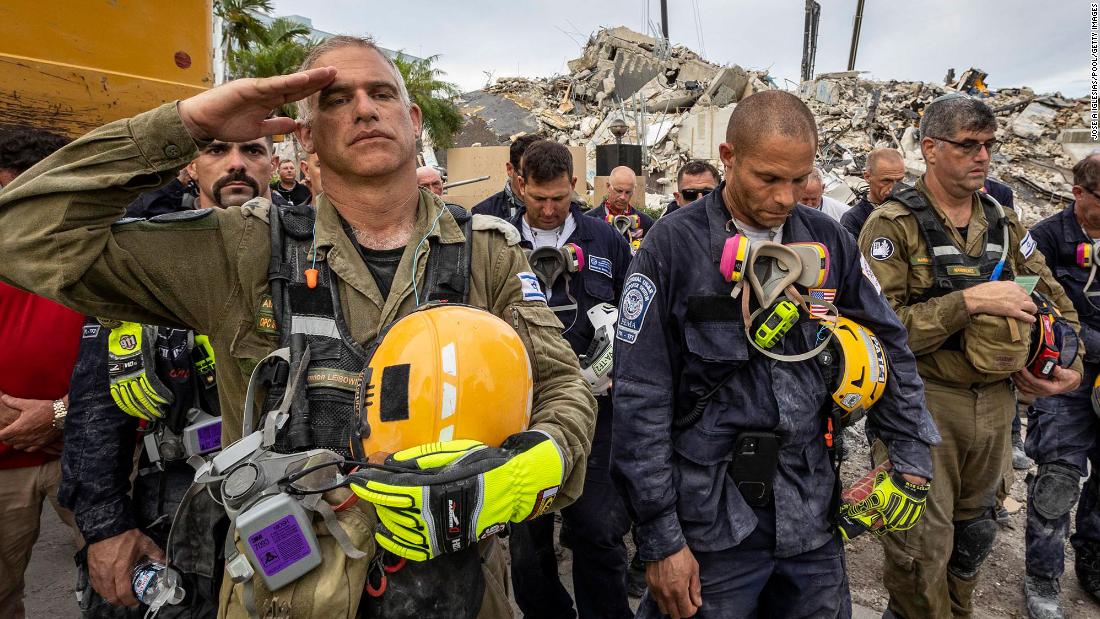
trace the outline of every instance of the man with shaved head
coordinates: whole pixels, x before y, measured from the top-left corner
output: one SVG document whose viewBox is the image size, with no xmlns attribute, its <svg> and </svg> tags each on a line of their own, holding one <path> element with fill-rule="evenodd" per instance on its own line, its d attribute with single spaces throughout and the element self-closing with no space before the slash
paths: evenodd
<svg viewBox="0 0 1100 619">
<path fill-rule="evenodd" d="M 896 183 L 901 181 L 905 175 L 904 161 L 899 151 L 892 148 L 879 148 L 871 151 L 868 155 L 863 176 L 868 184 L 867 192 L 840 220 L 842 226 L 857 238 L 863 225 L 875 207 L 883 203 L 889 195 Z"/>
<path fill-rule="evenodd" d="M 731 115 L 725 141 L 719 147 L 726 180 L 688 209 L 657 222 L 634 258 L 623 290 L 616 335 L 613 393 L 616 415 L 612 431 L 612 470 L 635 519 L 639 554 L 646 567 L 647 591 L 636 617 L 715 618 L 748 616 L 851 617 L 851 609 L 841 535 L 835 527 L 838 482 L 828 420 L 836 387 L 814 358 L 823 312 L 848 318 L 873 331 L 890 361 L 890 372 L 869 422 L 885 438 L 894 470 L 877 488 L 885 499 L 919 516 L 920 492 L 931 475 L 930 445 L 937 440 L 900 322 L 882 297 L 851 236 L 827 215 L 800 204 L 818 145 L 814 116 L 796 96 L 780 91 L 765 91 L 741 100 Z M 757 335 L 778 313 L 782 302 L 790 330 L 763 344 Z M 764 289 L 775 273 L 806 270 L 811 288 L 795 282 Z M 821 260 L 793 258 L 797 252 L 785 243 L 827 250 L 831 263 L 823 270 Z M 888 531 L 906 528 L 891 509 L 880 515 Z M 739 284 L 739 261 L 765 284 Z M 867 362 L 854 356 L 844 360 L 855 368 Z M 781 295 L 788 287 L 799 306 Z M 800 306 L 808 296 L 816 306 Z"/>
<path fill-rule="evenodd" d="M 443 182 L 439 172 L 434 166 L 422 166 L 416 169 L 417 182 L 420 187 L 429 191 L 438 196 L 443 196 Z"/>
<path fill-rule="evenodd" d="M 632 208 L 630 203 L 636 188 L 636 174 L 632 169 L 626 166 L 618 166 L 611 171 L 606 184 L 607 195 L 603 203 L 598 207 L 587 211 L 587 215 L 603 219 L 613 225 L 617 217 L 624 216 L 631 220 L 630 227 L 621 231 L 635 250 L 646 233 L 653 226 L 653 219 L 643 212 Z"/>
</svg>

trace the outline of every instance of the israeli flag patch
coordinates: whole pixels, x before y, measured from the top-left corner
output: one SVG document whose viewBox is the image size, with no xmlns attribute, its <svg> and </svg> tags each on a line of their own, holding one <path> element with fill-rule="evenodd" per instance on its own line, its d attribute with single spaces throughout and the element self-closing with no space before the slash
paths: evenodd
<svg viewBox="0 0 1100 619">
<path fill-rule="evenodd" d="M 636 340 L 656 291 L 656 287 L 648 277 L 640 273 L 634 273 L 627 280 L 622 295 L 618 326 L 616 332 L 616 338 L 629 344 L 633 344 Z"/>
<path fill-rule="evenodd" d="M 1036 242 L 1029 232 L 1020 241 L 1020 251 L 1025 259 L 1029 259 L 1036 249 L 1037 244 Z"/>
<path fill-rule="evenodd" d="M 593 255 L 588 255 L 588 269 L 603 274 L 609 278 L 613 278 L 612 269 L 612 262 L 606 258 Z"/>
<path fill-rule="evenodd" d="M 537 278 L 535 274 L 531 272 L 521 272 L 516 275 L 520 282 L 523 301 L 540 301 L 545 303 L 546 299 L 545 295 L 542 291 Z"/>
</svg>

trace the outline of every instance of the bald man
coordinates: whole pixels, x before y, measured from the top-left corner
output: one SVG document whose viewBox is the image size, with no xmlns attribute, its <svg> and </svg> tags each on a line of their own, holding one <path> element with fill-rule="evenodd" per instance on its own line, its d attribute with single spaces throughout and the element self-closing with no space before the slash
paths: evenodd
<svg viewBox="0 0 1100 619">
<path fill-rule="evenodd" d="M 805 192 L 801 203 L 824 213 L 839 222 L 841 218 L 851 207 L 824 194 L 824 179 L 820 169 L 814 168 L 807 181 Z"/>
<path fill-rule="evenodd" d="M 616 216 L 625 216 L 631 219 L 631 226 L 623 233 L 631 244 L 632 250 L 636 251 L 643 237 L 653 224 L 653 220 L 645 213 L 632 207 L 630 203 L 636 188 L 636 175 L 632 169 L 626 166 L 620 166 L 613 169 L 607 180 L 606 187 L 607 194 L 603 203 L 599 207 L 586 211 L 587 215 L 603 219 L 612 225 Z"/>
<path fill-rule="evenodd" d="M 817 359 L 773 361 L 747 336 L 742 301 L 751 313 L 761 307 L 760 294 L 748 285 L 733 299 L 734 284 L 719 269 L 728 240 L 772 249 L 749 257 L 770 272 L 795 268 L 801 261 L 776 263 L 780 243 L 821 243 L 829 251 L 830 265 L 817 289 L 796 288 L 800 296 L 831 300 L 839 314 L 873 331 L 891 364 L 883 390 L 868 421 L 887 442 L 898 483 L 924 485 L 931 474 L 930 444 L 938 440 L 900 321 L 881 295 L 852 237 L 827 215 L 800 204 L 819 142 L 813 114 L 796 96 L 780 91 L 763 91 L 741 100 L 731 115 L 724 142 L 718 146 L 726 180 L 692 206 L 657 222 L 633 259 L 621 298 L 613 374 L 612 470 L 635 519 L 639 553 L 645 565 L 648 590 L 638 610 L 637 618 L 818 617 L 851 617 L 851 608 L 841 536 L 834 527 L 835 456 L 824 435 L 835 385 L 825 379 Z M 807 352 L 816 343 L 821 321 L 796 309 L 797 321 L 767 352 L 789 356 Z M 891 506 L 911 506 L 918 501 L 879 487 Z M 845 368 L 867 370 L 867 358 L 845 357 Z"/>
<path fill-rule="evenodd" d="M 439 172 L 434 166 L 422 166 L 416 169 L 417 182 L 420 187 L 428 190 L 438 196 L 443 196 L 443 182 Z"/>
<path fill-rule="evenodd" d="M 869 152 L 863 176 L 868 184 L 868 191 L 840 220 L 842 226 L 858 239 L 861 229 L 873 210 L 887 199 L 895 184 L 903 180 L 905 175 L 905 168 L 902 156 L 898 150 L 891 148 L 880 148 Z"/>
</svg>

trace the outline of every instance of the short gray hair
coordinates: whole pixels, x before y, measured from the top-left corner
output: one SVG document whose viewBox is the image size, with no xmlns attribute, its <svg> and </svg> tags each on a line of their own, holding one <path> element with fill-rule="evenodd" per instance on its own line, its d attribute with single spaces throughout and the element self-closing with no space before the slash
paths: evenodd
<svg viewBox="0 0 1100 619">
<path fill-rule="evenodd" d="M 985 104 L 978 100 L 959 93 L 952 93 L 933 100 L 925 109 L 920 122 L 920 133 L 922 138 L 942 138 L 950 139 L 960 130 L 979 132 L 997 128 L 997 122 L 992 110 Z"/>
<path fill-rule="evenodd" d="M 824 186 L 825 183 L 823 174 L 820 168 L 815 166 L 807 176 L 807 182 L 813 181 L 815 180 L 819 182 Z"/>
<path fill-rule="evenodd" d="M 411 99 L 403 77 L 393 60 L 369 37 L 364 37 L 345 35 L 337 35 L 324 40 L 312 48 L 300 67 L 298 71 L 304 71 L 314 68 L 320 58 L 326 53 L 348 47 L 356 47 L 373 50 L 381 56 L 392 71 L 397 82 L 400 100 L 407 105 L 411 105 Z M 313 111 L 313 95 L 297 101 L 298 119 L 303 125 L 311 124 Z"/>
</svg>

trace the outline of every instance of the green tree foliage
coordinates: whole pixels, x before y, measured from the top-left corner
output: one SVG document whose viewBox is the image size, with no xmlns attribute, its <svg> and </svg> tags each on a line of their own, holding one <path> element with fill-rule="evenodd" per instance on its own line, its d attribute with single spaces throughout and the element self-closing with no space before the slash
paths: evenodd
<svg viewBox="0 0 1100 619">
<path fill-rule="evenodd" d="M 257 17 L 261 15 L 269 15 L 273 9 L 272 0 L 216 0 L 213 7 L 215 15 L 223 20 L 224 26 L 222 45 L 225 59 L 230 59 L 235 51 L 249 48 L 252 42 L 258 40 L 262 35 L 265 29 L 263 22 Z"/>
<path fill-rule="evenodd" d="M 433 66 L 438 61 L 439 55 L 434 55 L 424 59 L 415 59 L 399 52 L 394 60 L 406 83 L 412 102 L 417 104 L 422 111 L 424 125 L 435 146 L 441 148 L 453 146 L 455 134 L 461 129 L 463 119 L 456 103 L 456 98 L 460 93 L 457 86 L 444 80 L 445 72 Z"/>
<path fill-rule="evenodd" d="M 235 50 L 231 56 L 228 63 L 231 74 L 237 77 L 268 77 L 296 72 L 311 49 L 317 42 L 308 38 L 310 29 L 296 22 L 283 18 L 278 18 L 260 32 L 259 36 L 249 46 Z M 292 117 L 296 116 L 294 104 L 283 105 L 279 113 Z"/>
</svg>

